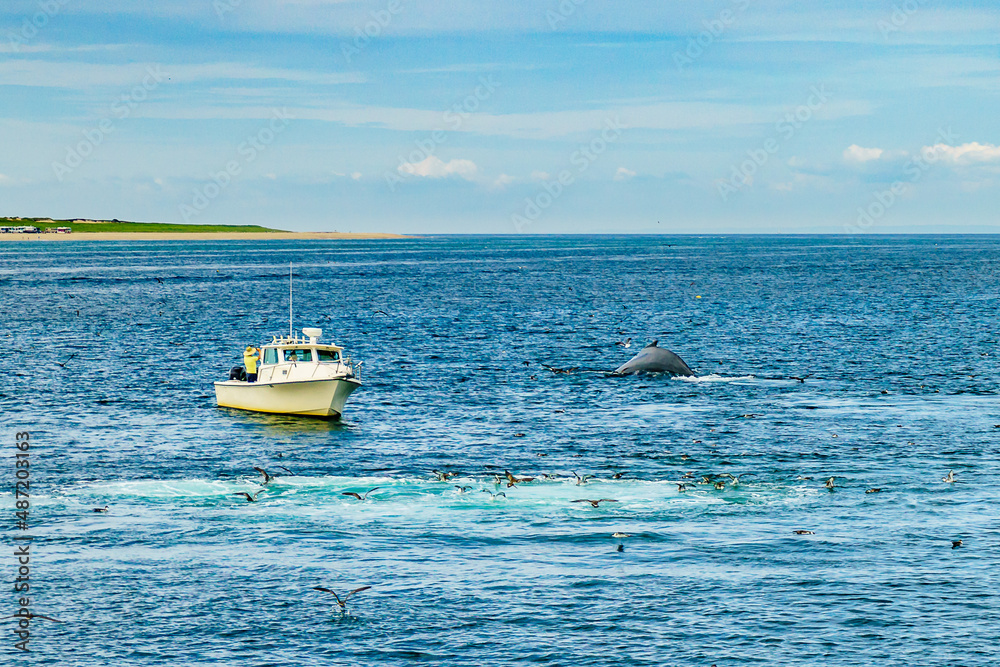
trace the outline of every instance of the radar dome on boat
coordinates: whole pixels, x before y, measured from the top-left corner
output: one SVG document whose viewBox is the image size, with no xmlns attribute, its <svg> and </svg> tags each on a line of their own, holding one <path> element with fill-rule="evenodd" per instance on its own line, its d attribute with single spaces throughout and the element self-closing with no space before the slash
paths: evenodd
<svg viewBox="0 0 1000 667">
<path fill-rule="evenodd" d="M 304 335 L 310 338 L 312 343 L 316 343 L 319 338 L 322 334 L 322 329 L 318 328 L 311 327 L 307 327 L 302 330 Z"/>
</svg>

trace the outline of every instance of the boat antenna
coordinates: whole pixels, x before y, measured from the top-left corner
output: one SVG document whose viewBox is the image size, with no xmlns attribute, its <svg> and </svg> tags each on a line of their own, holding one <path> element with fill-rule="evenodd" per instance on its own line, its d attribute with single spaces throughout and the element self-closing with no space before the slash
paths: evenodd
<svg viewBox="0 0 1000 667">
<path fill-rule="evenodd" d="M 292 304 L 292 264 L 290 261 L 289 270 L 289 337 L 291 338 L 293 335 L 293 324 L 292 319 L 293 315 Z"/>
</svg>

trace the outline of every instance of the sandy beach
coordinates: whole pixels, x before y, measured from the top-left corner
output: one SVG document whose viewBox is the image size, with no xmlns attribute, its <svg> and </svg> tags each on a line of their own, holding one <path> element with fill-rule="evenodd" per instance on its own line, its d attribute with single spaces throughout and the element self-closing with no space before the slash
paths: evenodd
<svg viewBox="0 0 1000 667">
<path fill-rule="evenodd" d="M 410 236 L 384 233 L 294 232 L 259 233 L 203 233 L 109 232 L 93 232 L 95 233 L 45 234 L 5 234 L 0 237 L 0 241 L 120 241 L 127 240 L 150 241 L 188 240 L 339 240 L 396 239 L 414 238 Z"/>
</svg>

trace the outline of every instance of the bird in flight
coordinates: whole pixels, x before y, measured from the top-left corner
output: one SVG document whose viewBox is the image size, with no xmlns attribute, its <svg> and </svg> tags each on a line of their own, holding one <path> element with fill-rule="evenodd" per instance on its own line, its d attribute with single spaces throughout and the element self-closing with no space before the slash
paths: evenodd
<svg viewBox="0 0 1000 667">
<path fill-rule="evenodd" d="M 505 477 L 508 479 L 507 488 L 515 487 L 514 486 L 519 483 L 527 483 L 532 481 L 536 478 L 532 477 L 523 477 L 519 478 L 512 475 L 509 471 L 505 470 Z"/>
<path fill-rule="evenodd" d="M 45 615 L 29 613 L 26 617 L 20 614 L 12 614 L 7 616 L 1 617 L 5 619 L 12 618 L 26 618 L 29 620 L 38 619 L 42 619 L 50 621 L 57 623 L 64 623 L 64 621 L 58 620 Z"/>
<path fill-rule="evenodd" d="M 599 503 L 604 502 L 610 502 L 615 503 L 620 502 L 614 499 L 599 499 L 595 500 L 589 499 L 578 499 L 571 502 L 578 503 L 582 503 L 584 502 L 589 503 L 595 508 L 599 508 Z"/>
<path fill-rule="evenodd" d="M 436 470 L 432 470 L 431 472 L 436 475 L 438 481 L 447 481 L 451 477 L 457 476 L 457 473 L 449 472 L 444 472 Z"/>
<path fill-rule="evenodd" d="M 258 497 L 262 491 L 258 491 L 258 492 L 251 496 L 248 492 L 237 492 L 232 495 L 242 496 L 246 498 L 247 502 L 256 502 Z"/>
<path fill-rule="evenodd" d="M 576 485 L 581 485 L 586 484 L 587 480 L 596 477 L 593 474 L 589 475 L 579 476 L 575 471 L 571 471 L 576 479 Z"/>
<path fill-rule="evenodd" d="M 273 478 L 263 469 L 254 465 L 253 469 L 263 475 L 264 480 L 262 484 L 266 486 Z"/>
<path fill-rule="evenodd" d="M 614 346 L 619 346 L 626 349 L 630 348 L 632 339 L 631 337 L 630 337 L 623 341 L 616 341 Z"/>
<path fill-rule="evenodd" d="M 678 488 L 678 492 L 684 492 L 687 488 L 692 487 L 693 489 L 693 485 L 683 482 L 678 482 L 677 484 Z"/>
<path fill-rule="evenodd" d="M 352 596 L 358 593 L 371 588 L 371 586 L 364 586 L 348 592 L 342 600 L 337 593 L 330 589 L 316 586 L 318 587 L 313 587 L 314 590 L 325 592 L 332 594 L 336 600 L 339 606 L 341 611 L 346 611 L 346 601 Z"/>
<path fill-rule="evenodd" d="M 836 487 L 834 482 L 835 478 L 831 476 L 831 477 L 826 480 L 825 484 L 824 484 L 827 489 L 832 490 Z"/>
<path fill-rule="evenodd" d="M 949 471 L 949 472 L 942 480 L 943 482 L 950 483 L 954 483 L 956 480 L 953 471 Z"/>
<path fill-rule="evenodd" d="M 506 494 L 503 492 L 494 493 L 490 491 L 487 489 L 483 489 L 482 492 L 488 493 L 491 495 L 491 499 L 494 500 L 501 496 L 505 498 L 506 498 Z"/>
<path fill-rule="evenodd" d="M 343 492 L 342 495 L 350 496 L 355 498 L 360 501 L 363 501 L 367 500 L 369 494 L 376 490 L 378 490 L 382 487 L 375 487 L 370 489 L 362 495 L 355 492 Z"/>
</svg>

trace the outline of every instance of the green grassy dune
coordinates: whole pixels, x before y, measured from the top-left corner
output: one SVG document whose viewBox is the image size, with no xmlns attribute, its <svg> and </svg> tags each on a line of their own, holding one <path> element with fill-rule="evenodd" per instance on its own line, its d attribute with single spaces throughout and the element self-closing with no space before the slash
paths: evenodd
<svg viewBox="0 0 1000 667">
<path fill-rule="evenodd" d="M 69 220 L 51 220 L 44 218 L 25 218 L 15 219 L 0 217 L 0 226 L 35 226 L 43 231 L 49 228 L 70 227 L 73 233 L 122 232 L 191 233 L 279 233 L 285 231 L 254 225 L 210 225 L 167 223 L 149 223 L 118 221 L 103 221 L 82 223 Z"/>
</svg>

